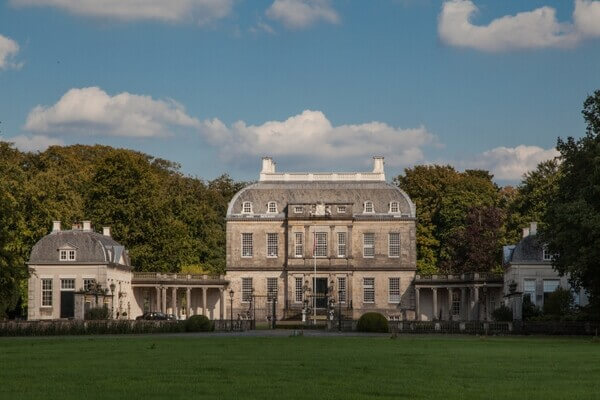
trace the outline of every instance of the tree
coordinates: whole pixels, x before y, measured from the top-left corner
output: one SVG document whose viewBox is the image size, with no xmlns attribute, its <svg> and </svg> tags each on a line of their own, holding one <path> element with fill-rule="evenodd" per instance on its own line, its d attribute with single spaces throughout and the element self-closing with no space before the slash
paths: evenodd
<svg viewBox="0 0 600 400">
<path fill-rule="evenodd" d="M 568 274 L 571 284 L 577 288 L 584 287 L 590 295 L 590 299 L 597 313 L 600 309 L 600 89 L 585 100 L 582 113 L 587 126 L 586 135 L 579 139 L 569 137 L 565 140 L 559 138 L 557 148 L 561 156 L 561 174 L 558 180 L 558 189 L 554 196 L 550 198 L 547 210 L 542 218 L 543 224 L 541 232 L 543 240 L 547 243 L 549 251 L 555 254 L 553 265 L 556 270 L 563 275 Z"/>
</svg>

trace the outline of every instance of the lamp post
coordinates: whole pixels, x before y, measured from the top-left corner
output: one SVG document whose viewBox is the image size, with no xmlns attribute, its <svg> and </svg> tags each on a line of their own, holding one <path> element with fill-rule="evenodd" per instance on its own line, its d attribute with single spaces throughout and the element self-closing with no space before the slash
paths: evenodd
<svg viewBox="0 0 600 400">
<path fill-rule="evenodd" d="M 230 301 L 230 329 L 232 332 L 233 328 L 233 301 L 234 293 L 233 289 L 230 289 L 229 293 Z"/>
<path fill-rule="evenodd" d="M 308 293 L 310 293 L 311 288 L 310 290 L 309 282 L 307 279 L 304 284 L 302 289 L 303 291 L 303 299 L 304 297 L 303 303 L 304 305 L 302 315 L 302 319 L 303 323 L 306 323 L 306 317 L 309 312 L 309 306 Z"/>
<path fill-rule="evenodd" d="M 111 317 L 115 318 L 114 317 L 114 292 L 116 285 L 113 283 L 111 283 L 109 287 L 110 287 L 111 293 Z"/>
<path fill-rule="evenodd" d="M 341 332 L 342 330 L 342 325 L 341 306 L 341 297 L 342 291 L 340 290 L 338 290 L 338 331 Z"/>
</svg>

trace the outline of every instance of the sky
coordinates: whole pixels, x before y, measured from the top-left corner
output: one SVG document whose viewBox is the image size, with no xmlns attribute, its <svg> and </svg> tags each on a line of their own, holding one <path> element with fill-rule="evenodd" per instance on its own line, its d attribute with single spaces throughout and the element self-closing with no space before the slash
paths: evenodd
<svg viewBox="0 0 600 400">
<path fill-rule="evenodd" d="M 490 170 L 500 184 L 513 184 L 540 162 L 555 157 L 557 137 L 580 137 L 586 132 L 580 109 L 585 98 L 600 87 L 600 0 L 493 0 L 169 0 L 5 0 L 0 3 L 0 137 L 24 151 L 42 151 L 50 145 L 101 144 L 133 149 L 180 163 L 184 173 L 210 180 L 224 173 L 241 180 L 257 180 L 261 156 L 272 156 L 281 171 L 369 171 L 375 154 L 385 156 L 388 179 L 417 164 L 448 163 L 459 169 L 478 168 Z"/>
</svg>

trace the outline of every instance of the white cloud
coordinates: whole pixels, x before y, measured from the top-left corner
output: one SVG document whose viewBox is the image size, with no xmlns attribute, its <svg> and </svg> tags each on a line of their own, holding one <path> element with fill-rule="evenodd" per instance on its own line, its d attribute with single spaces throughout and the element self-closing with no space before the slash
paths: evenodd
<svg viewBox="0 0 600 400">
<path fill-rule="evenodd" d="M 127 21 L 132 20 L 155 20 L 167 22 L 178 22 L 191 19 L 200 24 L 204 24 L 227 16 L 231 11 L 233 4 L 233 0 L 10 0 L 14 6 L 50 6 L 63 9 L 73 14 L 91 17 L 104 18 L 110 18 Z"/>
<path fill-rule="evenodd" d="M 7 141 L 14 143 L 15 147 L 22 151 L 31 152 L 44 151 L 49 147 L 55 145 L 64 145 L 64 142 L 62 140 L 55 138 L 51 138 L 47 136 L 41 135 L 26 136 L 24 135 L 20 135 L 13 137 L 4 139 Z"/>
<path fill-rule="evenodd" d="M 575 0 L 575 9 L 573 15 L 575 25 L 580 33 L 585 36 L 600 36 L 600 1 L 582 0 Z"/>
<path fill-rule="evenodd" d="M 511 49 L 520 49 L 554 47 L 564 47 L 573 45 L 580 39 L 580 35 L 576 32 L 572 24 L 558 22 L 556 18 L 556 10 L 550 7 L 543 7 L 530 11 L 502 17 L 494 20 L 485 26 L 478 26 L 471 23 L 472 16 L 479 10 L 471 0 L 451 0 L 444 2 L 439 18 L 438 31 L 441 40 L 450 45 L 461 47 L 468 47 L 486 51 L 499 51 Z"/>
<path fill-rule="evenodd" d="M 275 0 L 272 4 L 266 11 L 266 15 L 273 20 L 277 20 L 290 29 L 300 29 L 305 28 L 319 21 L 322 21 L 334 24 L 340 22 L 340 17 L 331 5 L 329 0 Z"/>
<path fill-rule="evenodd" d="M 554 148 L 546 149 L 536 146 L 520 145 L 514 148 L 504 147 L 498 147 L 482 153 L 471 160 L 468 160 L 457 163 L 460 167 L 472 169 L 484 169 L 490 171 L 496 179 L 503 180 L 519 180 L 527 172 L 535 169 L 539 163 L 559 156 L 559 152 Z"/>
<path fill-rule="evenodd" d="M 371 122 L 362 124 L 333 126 L 321 111 L 306 110 L 283 121 L 268 121 L 260 125 L 249 125 L 240 120 L 229 126 L 217 119 L 203 121 L 202 134 L 212 143 L 220 147 L 222 157 L 231 160 L 240 160 L 245 157 L 255 158 L 265 154 L 303 160 L 303 165 L 308 161 L 324 165 L 333 160 L 368 160 L 371 156 L 380 154 L 386 156 L 386 164 L 393 166 L 407 166 L 424 160 L 423 147 L 437 144 L 437 138 L 422 126 L 414 129 L 403 129 L 393 127 L 381 122 Z"/>
<path fill-rule="evenodd" d="M 184 128 L 191 128 L 196 129 L 201 125 L 198 120 L 187 115 L 183 106 L 172 100 L 155 100 L 149 96 L 136 95 L 125 92 L 111 96 L 98 87 L 72 88 L 60 98 L 58 102 L 51 106 L 37 106 L 28 114 L 24 129 L 31 132 L 50 134 L 70 133 L 84 135 L 106 135 L 113 136 L 146 137 L 166 136 L 171 134 L 173 129 Z"/>
<path fill-rule="evenodd" d="M 19 46 L 17 42 L 7 37 L 0 35 L 0 70 L 10 68 L 19 68 L 20 64 L 12 62 L 12 60 L 19 51 Z"/>
</svg>

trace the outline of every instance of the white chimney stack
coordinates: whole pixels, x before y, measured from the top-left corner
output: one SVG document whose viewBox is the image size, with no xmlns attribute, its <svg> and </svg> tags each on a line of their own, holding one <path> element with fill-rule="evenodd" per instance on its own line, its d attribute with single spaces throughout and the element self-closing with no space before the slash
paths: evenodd
<svg viewBox="0 0 600 400">
<path fill-rule="evenodd" d="M 530 229 L 529 227 L 525 227 L 524 229 L 523 227 L 523 236 L 521 237 L 525 238 L 528 237 L 530 233 Z"/>
<path fill-rule="evenodd" d="M 275 164 L 272 159 L 271 157 L 263 157 L 262 160 L 262 168 L 261 173 L 275 173 Z"/>
<path fill-rule="evenodd" d="M 537 222 L 531 222 L 530 225 L 529 234 L 532 235 L 537 235 Z"/>
<path fill-rule="evenodd" d="M 91 231 L 91 221 L 82 221 L 83 223 L 83 231 Z"/>
<path fill-rule="evenodd" d="M 111 237 L 111 228 L 109 227 L 103 227 L 103 235 L 106 236 Z"/>
<path fill-rule="evenodd" d="M 61 221 L 53 221 L 53 225 L 52 232 L 60 232 L 61 230 Z"/>
</svg>

